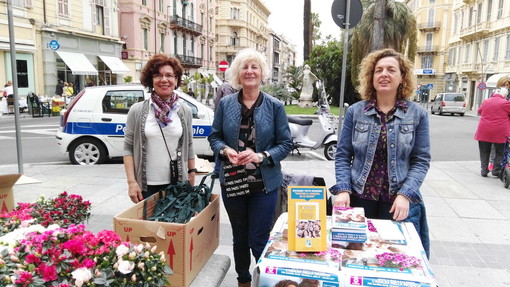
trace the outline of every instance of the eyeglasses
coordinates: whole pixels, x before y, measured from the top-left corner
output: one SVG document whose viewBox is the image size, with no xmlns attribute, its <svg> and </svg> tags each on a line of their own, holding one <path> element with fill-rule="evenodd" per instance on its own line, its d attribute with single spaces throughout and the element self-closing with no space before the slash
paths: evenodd
<svg viewBox="0 0 510 287">
<path fill-rule="evenodd" d="M 162 80 L 165 76 L 168 79 L 174 78 L 175 80 L 176 76 L 176 75 L 168 73 L 169 74 L 163 74 L 165 75 L 159 74 L 153 74 L 152 77 L 154 80 Z"/>
</svg>

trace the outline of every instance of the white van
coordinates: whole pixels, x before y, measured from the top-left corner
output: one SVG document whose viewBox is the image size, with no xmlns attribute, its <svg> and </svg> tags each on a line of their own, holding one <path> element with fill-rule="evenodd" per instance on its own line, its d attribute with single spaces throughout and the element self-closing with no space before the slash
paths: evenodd
<svg viewBox="0 0 510 287">
<path fill-rule="evenodd" d="M 61 112 L 60 128 L 56 135 L 59 150 L 63 153 L 69 152 L 70 163 L 85 165 L 101 164 L 108 158 L 121 157 L 123 153 L 124 130 L 129 108 L 134 104 L 150 97 L 150 93 L 141 85 L 116 85 L 114 86 L 104 86 L 88 87 L 81 91 L 68 106 L 68 109 Z M 206 137 L 210 134 L 214 115 L 213 110 L 183 92 L 176 90 L 180 98 L 191 108 L 193 116 L 194 148 L 197 155 L 213 155 Z"/>
<path fill-rule="evenodd" d="M 460 116 L 464 116 L 466 111 L 466 99 L 464 94 L 460 93 L 440 93 L 432 100 L 431 107 L 431 113 L 435 115 L 436 111 L 439 115 L 443 115 L 445 113 L 450 113 L 451 115 L 455 114 L 459 114 Z"/>
</svg>

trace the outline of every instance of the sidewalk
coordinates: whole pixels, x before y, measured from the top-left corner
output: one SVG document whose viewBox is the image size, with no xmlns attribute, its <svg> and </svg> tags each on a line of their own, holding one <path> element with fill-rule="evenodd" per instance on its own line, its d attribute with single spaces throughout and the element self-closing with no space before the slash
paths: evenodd
<svg viewBox="0 0 510 287">
<path fill-rule="evenodd" d="M 484 178 L 479 175 L 479 163 L 474 161 L 466 162 L 433 162 L 421 190 L 426 202 L 431 241 L 431 263 L 440 287 L 475 286 L 510 286 L 510 189 L 505 189 L 501 180 L 491 176 Z M 42 194 L 48 197 L 53 197 L 64 191 L 80 195 L 92 202 L 92 217 L 88 224 L 89 229 L 95 232 L 105 229 L 113 229 L 113 216 L 132 205 L 128 197 L 123 165 L 119 164 L 107 164 L 96 166 L 78 166 L 62 164 L 24 165 L 26 179 L 35 182 L 15 185 L 14 189 L 16 202 L 33 202 Z M 289 173 L 306 174 L 324 177 L 328 186 L 334 185 L 334 163 L 320 160 L 303 160 L 303 156 L 290 157 L 282 163 L 284 171 Z M 232 259 L 231 232 L 226 211 L 222 208 L 220 216 L 220 245 L 214 254 L 228 255 Z M 221 287 L 237 286 L 233 259 Z M 0 174 L 17 173 L 17 165 L 0 165 Z M 220 186 L 215 186 L 214 193 L 218 192 Z"/>
</svg>

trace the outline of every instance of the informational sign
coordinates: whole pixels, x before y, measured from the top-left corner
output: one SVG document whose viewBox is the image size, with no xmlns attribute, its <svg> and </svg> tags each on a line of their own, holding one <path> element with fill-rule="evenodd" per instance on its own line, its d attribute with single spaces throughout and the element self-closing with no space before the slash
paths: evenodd
<svg viewBox="0 0 510 287">
<path fill-rule="evenodd" d="M 228 68 L 229 67 L 229 63 L 227 61 L 223 60 L 224 61 L 220 61 L 218 65 L 218 67 L 221 72 L 225 72 Z"/>
<path fill-rule="evenodd" d="M 484 90 L 488 87 L 487 86 L 485 82 L 480 82 L 478 85 L 478 89 L 480 90 Z"/>
<path fill-rule="evenodd" d="M 60 45 L 57 40 L 52 40 L 48 43 L 48 47 L 52 50 L 58 50 L 60 46 Z"/>
</svg>

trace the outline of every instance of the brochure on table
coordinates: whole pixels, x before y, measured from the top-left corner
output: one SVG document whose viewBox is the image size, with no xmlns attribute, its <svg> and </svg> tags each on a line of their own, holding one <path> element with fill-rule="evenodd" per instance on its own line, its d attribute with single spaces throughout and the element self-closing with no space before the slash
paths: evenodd
<svg viewBox="0 0 510 287">
<path fill-rule="evenodd" d="M 324 287 L 356 286 L 403 287 L 433 287 L 437 285 L 417 233 L 411 223 L 400 223 L 383 220 L 368 220 L 369 229 L 367 242 L 363 243 L 351 242 L 344 242 L 342 248 L 333 248 L 329 246 L 326 252 L 312 252 L 302 253 L 288 250 L 288 217 L 285 212 L 279 218 L 274 227 L 267 245 L 257 265 L 260 273 L 256 281 L 260 287 L 272 287 L 282 280 L 291 280 L 299 283 L 304 280 L 314 281 Z M 381 221 L 385 223 L 389 222 L 397 228 L 405 240 L 382 240 L 374 226 L 386 226 L 377 223 Z M 399 268 L 396 263 L 400 260 L 411 265 L 416 262 L 415 266 Z M 331 218 L 328 217 L 328 231 L 331 230 Z"/>
</svg>

